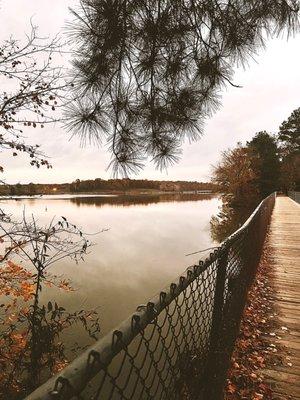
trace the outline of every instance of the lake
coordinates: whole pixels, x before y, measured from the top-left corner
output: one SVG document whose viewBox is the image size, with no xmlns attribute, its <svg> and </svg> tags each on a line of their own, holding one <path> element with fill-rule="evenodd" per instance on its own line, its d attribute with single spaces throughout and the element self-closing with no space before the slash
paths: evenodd
<svg viewBox="0 0 300 400">
<path fill-rule="evenodd" d="M 104 229 L 108 230 L 91 238 L 95 245 L 89 249 L 89 253 L 85 258 L 85 262 L 81 262 L 77 265 L 69 260 L 65 260 L 51 267 L 51 272 L 70 279 L 76 292 L 67 292 L 52 288 L 43 290 L 41 301 L 54 300 L 69 311 L 84 309 L 97 309 L 100 319 L 102 335 L 113 328 L 134 311 L 137 305 L 145 303 L 154 295 L 168 285 L 189 266 L 193 264 L 210 251 L 190 256 L 186 255 L 217 245 L 210 236 L 210 218 L 217 213 L 221 202 L 217 195 L 184 194 L 184 195 L 164 195 L 78 196 L 60 195 L 13 200 L 1 200 L 2 207 L 9 213 L 20 217 L 25 207 L 26 215 L 34 214 L 40 225 L 49 222 L 53 216 L 64 216 L 70 221 L 81 227 L 84 232 L 93 233 Z M 71 328 L 63 340 L 68 340 L 68 335 L 81 344 L 87 344 L 80 329 Z"/>
</svg>

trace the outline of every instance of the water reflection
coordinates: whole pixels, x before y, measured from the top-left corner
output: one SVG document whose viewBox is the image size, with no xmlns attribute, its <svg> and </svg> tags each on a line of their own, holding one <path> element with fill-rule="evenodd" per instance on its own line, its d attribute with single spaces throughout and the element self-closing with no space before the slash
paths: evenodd
<svg viewBox="0 0 300 400">
<path fill-rule="evenodd" d="M 88 232 L 97 232 L 103 228 L 109 228 L 106 232 L 91 239 L 96 243 L 85 258 L 85 263 L 77 265 L 66 260 L 53 266 L 53 273 L 71 279 L 73 286 L 77 289 L 73 296 L 66 296 L 62 293 L 57 293 L 56 298 L 67 309 L 74 310 L 82 305 L 89 310 L 97 306 L 100 314 L 102 333 L 106 332 L 128 316 L 135 308 L 137 304 L 143 303 L 175 278 L 188 266 L 198 261 L 200 255 L 186 257 L 187 254 L 213 246 L 215 243 L 210 234 L 210 218 L 217 213 L 220 201 L 216 196 L 187 194 L 182 196 L 167 195 L 163 196 L 131 196 L 59 199 L 53 200 L 41 198 L 18 201 L 6 201 L 5 208 L 12 214 L 20 215 L 25 207 L 27 213 L 37 215 L 40 224 L 47 223 L 54 215 L 63 216 Z M 42 295 L 46 302 L 48 293 L 44 291 Z"/>
<path fill-rule="evenodd" d="M 70 202 L 75 204 L 79 206 L 82 205 L 92 205 L 97 207 L 101 207 L 107 205 L 123 206 L 127 207 L 139 205 L 147 205 L 159 203 L 164 202 L 186 202 L 210 200 L 214 195 L 206 195 L 194 193 L 184 193 L 182 194 L 163 194 L 127 195 L 96 197 L 91 196 L 87 197 L 82 196 L 70 198 Z"/>
<path fill-rule="evenodd" d="M 165 286 L 170 284 L 186 267 L 198 261 L 199 255 L 188 257 L 184 255 L 213 246 L 215 243 L 210 234 L 210 219 L 217 212 L 220 202 L 218 198 L 210 195 L 185 194 L 177 195 L 132 196 L 73 198 L 63 199 L 58 197 L 54 198 L 23 199 L 18 201 L 5 200 L 5 209 L 12 215 L 21 215 L 25 206 L 27 214 L 36 216 L 40 225 L 48 223 L 54 215 L 63 216 L 88 232 L 96 232 L 103 228 L 110 228 L 107 232 L 92 238 L 95 245 L 86 257 L 85 262 L 77 265 L 66 259 L 54 265 L 51 272 L 61 280 L 70 279 L 75 290 L 69 293 L 54 286 L 44 288 L 38 297 L 42 308 L 46 304 L 46 312 L 51 317 L 55 302 L 69 314 L 75 315 L 80 310 L 96 310 L 99 314 L 102 335 L 116 326 L 132 312 L 138 304 L 144 303 Z M 65 344 L 65 357 L 69 360 L 74 358 L 77 350 L 91 343 L 84 331 L 77 325 L 60 332 L 59 342 Z M 49 302 L 53 303 L 48 310 L 47 306 Z"/>
<path fill-rule="evenodd" d="M 237 230 L 248 218 L 251 214 L 255 208 L 259 200 L 258 198 L 252 199 L 248 201 L 239 202 L 237 198 L 234 198 L 223 195 L 219 213 L 216 215 L 212 216 L 210 223 L 211 229 L 211 233 L 212 239 L 219 243 L 220 243 Z"/>
</svg>

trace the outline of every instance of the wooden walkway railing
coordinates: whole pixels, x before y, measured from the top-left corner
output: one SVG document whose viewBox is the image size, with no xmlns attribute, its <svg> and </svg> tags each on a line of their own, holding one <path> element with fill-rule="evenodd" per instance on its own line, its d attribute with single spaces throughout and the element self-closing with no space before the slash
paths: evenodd
<svg viewBox="0 0 300 400">
<path fill-rule="evenodd" d="M 277 197 L 271 220 L 269 240 L 268 245 L 270 249 L 271 259 L 273 265 L 274 275 L 274 286 L 275 290 L 274 305 L 278 317 L 279 327 L 275 337 L 270 338 L 270 343 L 276 344 L 281 349 L 283 360 L 282 365 L 278 365 L 264 371 L 265 378 L 272 384 L 276 397 L 273 399 L 300 399 L 300 205 L 288 197 Z"/>
</svg>

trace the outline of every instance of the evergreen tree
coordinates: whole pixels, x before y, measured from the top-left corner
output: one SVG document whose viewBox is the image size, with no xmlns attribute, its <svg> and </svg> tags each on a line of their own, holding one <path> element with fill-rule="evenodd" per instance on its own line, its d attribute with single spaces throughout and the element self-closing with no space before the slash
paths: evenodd
<svg viewBox="0 0 300 400">
<path fill-rule="evenodd" d="M 70 120 L 66 126 L 76 134 L 81 133 L 83 139 L 99 140 L 107 138 L 113 158 L 112 165 L 116 172 L 136 171 L 143 166 L 146 159 L 149 155 L 157 166 L 164 167 L 177 161 L 183 141 L 187 138 L 194 141 L 201 135 L 203 122 L 218 106 L 219 91 L 227 82 L 231 85 L 234 65 L 244 63 L 248 56 L 253 56 L 258 47 L 263 45 L 265 36 L 274 36 L 286 28 L 289 33 L 298 28 L 299 1 L 293 0 L 236 0 L 230 1 L 208 0 L 81 0 L 79 10 L 72 10 L 76 20 L 70 25 L 70 35 L 76 46 L 74 61 L 74 102 L 69 105 L 65 116 Z"/>
<path fill-rule="evenodd" d="M 284 191 L 293 190 L 300 190 L 300 107 L 299 109 L 294 110 L 288 119 L 288 120 L 283 122 L 280 127 L 278 137 L 280 145 L 280 149 L 282 161 L 281 174 L 281 186 Z"/>
<path fill-rule="evenodd" d="M 294 110 L 286 122 L 285 120 L 281 125 L 279 129 L 279 133 L 278 138 L 281 144 L 282 149 L 284 155 L 300 154 L 300 108 Z"/>
<path fill-rule="evenodd" d="M 272 136 L 265 131 L 257 133 L 251 141 L 247 143 L 249 149 L 253 152 L 255 163 L 255 167 L 257 170 L 257 177 L 258 185 L 261 197 L 265 197 L 275 191 L 279 189 L 280 166 L 279 151 L 275 137 Z"/>
</svg>

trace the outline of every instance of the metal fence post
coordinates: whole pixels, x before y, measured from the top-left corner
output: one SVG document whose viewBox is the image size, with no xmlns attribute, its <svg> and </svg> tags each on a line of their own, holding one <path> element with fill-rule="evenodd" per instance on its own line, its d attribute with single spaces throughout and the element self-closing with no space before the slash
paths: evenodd
<svg viewBox="0 0 300 400">
<path fill-rule="evenodd" d="M 219 400 L 223 399 L 224 377 L 224 373 L 222 373 L 223 365 L 223 355 L 222 342 L 223 318 L 224 298 L 226 275 L 226 270 L 228 258 L 228 248 L 222 249 L 217 268 L 217 273 L 213 308 L 209 350 L 205 383 L 204 394 L 204 400 Z"/>
</svg>

